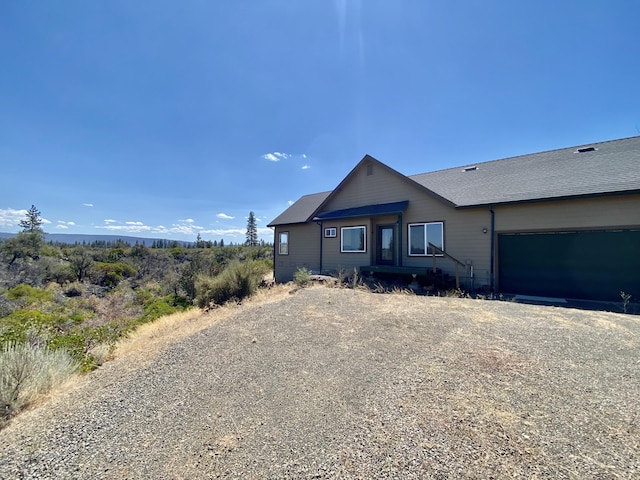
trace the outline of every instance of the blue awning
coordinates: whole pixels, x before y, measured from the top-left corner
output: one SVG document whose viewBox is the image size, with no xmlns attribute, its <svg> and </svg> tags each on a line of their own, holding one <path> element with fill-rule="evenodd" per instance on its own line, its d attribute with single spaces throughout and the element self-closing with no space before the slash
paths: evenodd
<svg viewBox="0 0 640 480">
<path fill-rule="evenodd" d="M 409 202 L 407 201 L 402 201 L 399 202 L 371 205 L 319 213 L 313 220 L 316 221 L 332 220 L 361 217 L 368 217 L 390 215 L 403 213 Z"/>
</svg>

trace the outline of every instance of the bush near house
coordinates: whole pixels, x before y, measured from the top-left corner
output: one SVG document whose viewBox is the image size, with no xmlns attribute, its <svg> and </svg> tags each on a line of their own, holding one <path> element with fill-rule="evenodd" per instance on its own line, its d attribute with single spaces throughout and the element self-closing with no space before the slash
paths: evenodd
<svg viewBox="0 0 640 480">
<path fill-rule="evenodd" d="M 235 261 L 231 263 L 223 270 L 221 274 L 215 277 L 204 275 L 198 277 L 195 284 L 196 292 L 196 304 L 203 309 L 213 304 L 220 305 L 232 300 L 239 301 L 254 294 L 265 274 L 268 271 L 264 263 L 256 262 L 252 260 L 248 260 L 244 262 Z"/>
</svg>

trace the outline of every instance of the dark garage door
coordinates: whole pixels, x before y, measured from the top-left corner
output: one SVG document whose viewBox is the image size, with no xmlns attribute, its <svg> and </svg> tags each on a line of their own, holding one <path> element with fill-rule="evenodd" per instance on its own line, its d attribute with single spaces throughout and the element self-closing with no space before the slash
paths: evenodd
<svg viewBox="0 0 640 480">
<path fill-rule="evenodd" d="M 499 286 L 501 292 L 554 297 L 620 301 L 620 291 L 632 294 L 634 298 L 640 297 L 640 230 L 622 230 L 618 231 L 593 231 L 583 232 L 520 234 L 499 234 L 498 239 L 498 258 Z"/>
</svg>

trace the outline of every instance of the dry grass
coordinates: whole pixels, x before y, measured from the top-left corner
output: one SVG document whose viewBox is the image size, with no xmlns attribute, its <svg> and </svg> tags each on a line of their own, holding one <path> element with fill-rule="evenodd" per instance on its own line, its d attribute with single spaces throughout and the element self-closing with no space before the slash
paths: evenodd
<svg viewBox="0 0 640 480">
<path fill-rule="evenodd" d="M 13 416 L 30 405 L 39 402 L 53 391 L 56 386 L 65 384 L 70 377 L 76 372 L 78 365 L 64 350 L 51 350 L 41 346 L 26 344 L 6 344 L 0 352 L 0 422 Z"/>
<path fill-rule="evenodd" d="M 257 293 L 242 303 L 228 303 L 223 306 L 205 312 L 198 308 L 163 317 L 139 327 L 126 338 L 118 343 L 112 357 L 119 358 L 136 355 L 138 361 L 150 362 L 168 346 L 180 340 L 195 334 L 219 322 L 239 313 L 244 307 L 271 303 L 279 301 L 286 297 L 292 289 L 291 285 L 276 285 L 268 289 L 259 289 Z"/>
</svg>

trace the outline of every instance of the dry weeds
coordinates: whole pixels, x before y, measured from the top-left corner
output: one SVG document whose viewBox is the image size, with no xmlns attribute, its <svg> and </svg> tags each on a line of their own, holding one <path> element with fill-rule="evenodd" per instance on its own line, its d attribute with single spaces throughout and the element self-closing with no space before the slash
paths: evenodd
<svg viewBox="0 0 640 480">
<path fill-rule="evenodd" d="M 218 322 L 240 313 L 244 308 L 253 307 L 279 301 L 286 297 L 291 289 L 289 285 L 277 285 L 267 289 L 259 289 L 255 295 L 241 303 L 230 302 L 223 306 L 205 312 L 198 308 L 172 314 L 140 326 L 126 338 L 118 342 L 111 358 L 120 358 L 135 355 L 136 361 L 148 363 L 152 361 L 166 348 L 170 345 L 210 327 Z"/>
</svg>

